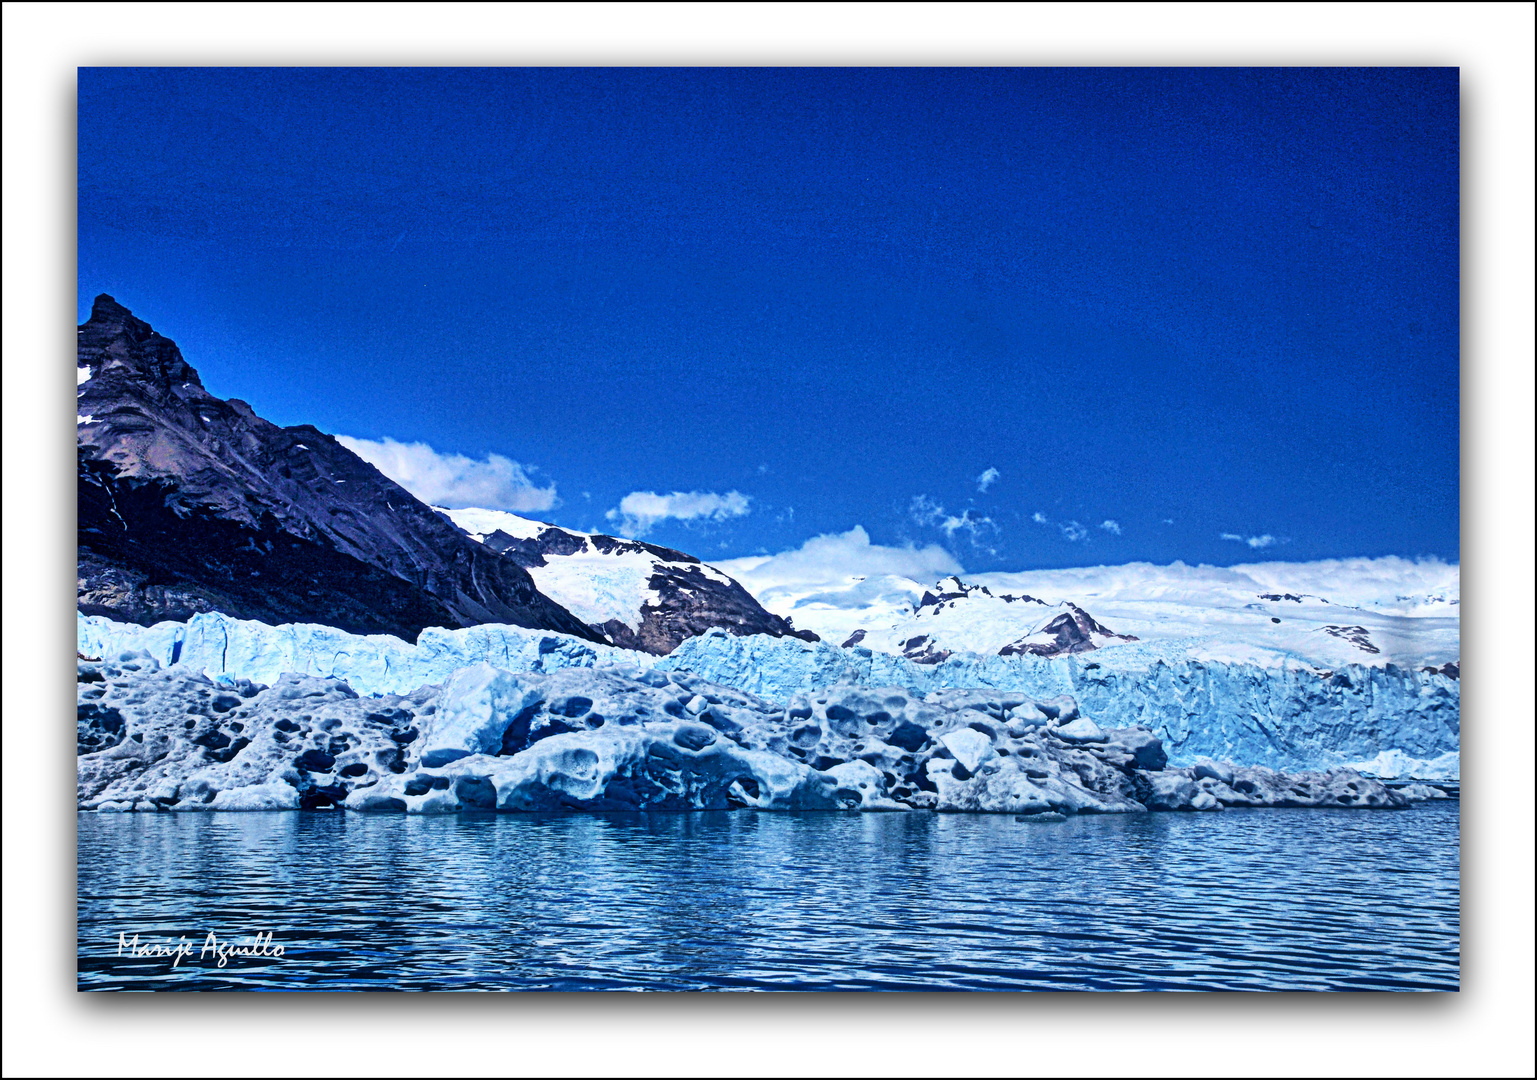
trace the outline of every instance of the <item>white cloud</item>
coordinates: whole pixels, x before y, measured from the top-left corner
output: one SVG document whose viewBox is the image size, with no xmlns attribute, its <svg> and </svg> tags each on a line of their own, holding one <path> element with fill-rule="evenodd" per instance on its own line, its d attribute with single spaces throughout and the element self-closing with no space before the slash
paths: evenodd
<svg viewBox="0 0 1537 1080">
<path fill-rule="evenodd" d="M 473 507 L 517 512 L 550 510 L 558 501 L 555 484 L 540 488 L 519 463 L 496 453 L 481 461 L 459 454 L 441 454 L 424 443 L 402 443 L 393 439 L 369 440 L 340 435 L 336 440 L 425 503 L 450 508 Z"/>
<path fill-rule="evenodd" d="M 1000 474 L 998 469 L 994 467 L 989 467 L 976 478 L 979 492 L 985 493 L 994 482 L 999 478 Z"/>
<path fill-rule="evenodd" d="M 921 548 L 911 545 L 899 547 L 872 544 L 863 526 L 856 526 L 845 533 L 820 535 L 807 540 L 801 547 L 770 556 L 752 556 L 713 564 L 744 583 L 752 591 L 772 585 L 794 584 L 828 586 L 847 582 L 848 578 L 893 575 L 925 582 L 965 572 L 954 556 L 936 543 Z"/>
<path fill-rule="evenodd" d="M 847 532 L 813 537 L 797 548 L 772 556 L 761 555 L 714 562 L 715 566 L 735 578 L 771 612 L 793 619 L 795 626 L 811 630 L 836 644 L 846 639 L 855 628 L 888 625 L 908 615 L 925 590 L 942 577 L 965 572 L 954 556 L 938 545 L 894 547 L 872 544 L 865 529 L 857 526 Z"/>
<path fill-rule="evenodd" d="M 1109 518 L 1107 518 L 1099 523 L 1099 527 L 1109 533 L 1115 533 L 1116 536 L 1121 536 L 1121 523 L 1118 521 L 1113 521 Z"/>
<path fill-rule="evenodd" d="M 975 515 L 969 508 L 958 516 L 946 512 L 945 508 L 922 494 L 914 498 L 910 505 L 910 513 L 914 521 L 922 526 L 938 528 L 953 540 L 956 532 L 966 531 L 973 546 L 992 551 L 978 539 L 984 535 L 995 534 L 999 531 L 996 523 L 989 517 Z"/>
<path fill-rule="evenodd" d="M 653 492 L 632 492 L 624 497 L 617 508 L 609 510 L 606 515 L 624 536 L 642 536 L 662 521 L 670 519 L 685 521 L 720 521 L 749 514 L 750 497 L 734 490 L 727 493 L 699 492 L 660 494 Z"/>
<path fill-rule="evenodd" d="M 938 526 L 949 536 L 953 537 L 954 533 L 961 530 L 966 530 L 971 533 L 974 539 L 979 530 L 988 529 L 996 530 L 996 525 L 991 518 L 983 516 L 974 516 L 968 508 L 959 518 L 951 514 Z"/>
<path fill-rule="evenodd" d="M 910 513 L 913 519 L 917 524 L 925 526 L 933 525 L 944 518 L 944 507 L 931 500 L 925 495 L 920 495 L 913 498 L 910 505 Z"/>
<path fill-rule="evenodd" d="M 1064 522 L 1053 522 L 1041 512 L 1037 511 L 1032 515 L 1032 519 L 1035 523 L 1045 525 L 1055 525 L 1060 531 L 1065 539 L 1074 542 L 1086 539 L 1089 535 L 1088 529 L 1075 520 Z M 1119 533 L 1119 526 L 1112 522 L 1106 522 L 1101 528 L 1115 527 L 1113 531 Z"/>
<path fill-rule="evenodd" d="M 1268 547 L 1278 542 L 1277 538 L 1269 534 L 1245 537 L 1235 533 L 1222 533 L 1220 538 L 1224 540 L 1245 543 L 1251 548 L 1260 549 Z"/>
</svg>

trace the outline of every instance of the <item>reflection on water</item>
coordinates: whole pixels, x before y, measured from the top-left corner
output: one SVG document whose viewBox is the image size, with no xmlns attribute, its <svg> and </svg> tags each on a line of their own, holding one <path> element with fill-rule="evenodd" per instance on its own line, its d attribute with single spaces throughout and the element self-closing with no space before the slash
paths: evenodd
<svg viewBox="0 0 1537 1080">
<path fill-rule="evenodd" d="M 783 815 L 737 812 L 631 815 L 470 815 L 435 818 L 332 813 L 79 815 L 79 983 L 83 989 L 1335 989 L 1457 989 L 1459 974 L 1459 817 L 1456 803 L 1423 805 L 1401 812 L 1286 810 L 1078 817 L 1059 824 L 1020 823 L 1011 816 L 912 813 Z M 283 958 L 233 957 L 223 969 L 197 954 L 210 932 L 237 945 L 269 931 Z M 168 960 L 118 955 L 120 933 L 145 945 L 190 940 L 194 952 L 173 969 Z"/>
</svg>

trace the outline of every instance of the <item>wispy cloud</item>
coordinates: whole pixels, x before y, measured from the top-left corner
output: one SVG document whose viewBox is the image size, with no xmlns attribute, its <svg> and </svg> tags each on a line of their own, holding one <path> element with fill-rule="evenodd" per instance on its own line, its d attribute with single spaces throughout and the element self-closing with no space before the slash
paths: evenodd
<svg viewBox="0 0 1537 1080">
<path fill-rule="evenodd" d="M 1100 524 L 1100 528 L 1115 535 L 1122 535 L 1122 529 L 1119 523 L 1112 519 L 1107 519 Z"/>
<path fill-rule="evenodd" d="M 994 467 L 989 467 L 976 478 L 977 487 L 979 492 L 985 493 L 993 483 L 997 481 L 1000 475 L 999 470 Z"/>
<path fill-rule="evenodd" d="M 403 443 L 388 437 L 378 440 L 360 439 L 342 435 L 336 440 L 425 503 L 450 508 L 474 507 L 517 512 L 550 510 L 558 501 L 555 484 L 540 488 L 529 476 L 526 467 L 502 455 L 490 454 L 482 461 L 461 454 L 439 453 L 425 443 Z"/>
<path fill-rule="evenodd" d="M 1086 539 L 1089 535 L 1088 529 L 1075 520 L 1063 522 L 1054 522 L 1039 510 L 1032 514 L 1032 519 L 1035 523 L 1043 525 L 1054 525 L 1068 541 L 1074 542 Z M 1102 528 L 1116 524 L 1108 521 Z M 1119 525 L 1114 531 L 1119 532 Z"/>
<path fill-rule="evenodd" d="M 995 522 L 989 517 L 977 515 L 969 508 L 960 515 L 949 514 L 943 506 L 923 495 L 918 495 L 912 501 L 909 508 L 912 519 L 921 526 L 938 528 L 952 541 L 957 532 L 965 532 L 973 546 L 996 554 L 996 550 L 984 544 L 983 537 L 996 534 L 999 530 Z"/>
<path fill-rule="evenodd" d="M 1224 540 L 1245 543 L 1253 549 L 1261 549 L 1282 541 L 1270 534 L 1245 537 L 1239 534 L 1231 533 L 1221 533 L 1220 538 Z"/>
<path fill-rule="evenodd" d="M 910 515 L 915 522 L 922 526 L 932 526 L 944 518 L 944 507 L 931 500 L 925 495 L 918 495 L 913 498 L 910 504 L 909 511 Z"/>
<path fill-rule="evenodd" d="M 728 493 L 698 492 L 660 494 L 653 492 L 633 492 L 623 497 L 618 507 L 608 511 L 606 516 L 623 535 L 632 537 L 644 535 L 662 521 L 672 519 L 688 522 L 707 521 L 721 521 L 749 514 L 751 497 L 734 490 Z"/>
</svg>

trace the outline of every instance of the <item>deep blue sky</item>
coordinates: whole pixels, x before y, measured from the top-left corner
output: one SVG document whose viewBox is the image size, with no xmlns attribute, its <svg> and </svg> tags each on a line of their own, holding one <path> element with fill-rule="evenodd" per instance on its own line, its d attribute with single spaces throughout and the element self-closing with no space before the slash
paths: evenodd
<svg viewBox="0 0 1537 1080">
<path fill-rule="evenodd" d="M 214 394 L 244 398 L 269 420 L 531 464 L 562 501 L 542 517 L 570 526 L 613 529 L 602 515 L 630 491 L 745 493 L 752 513 L 718 524 L 661 523 L 648 536 L 713 558 L 779 550 L 862 524 L 878 544 L 943 542 L 971 571 L 1176 559 L 1217 563 L 1388 554 L 1458 557 L 1458 83 L 1456 69 L 1117 70 L 81 69 L 79 87 L 79 290 L 82 321 L 95 294 L 107 291 L 178 343 Z M 967 511 L 993 525 L 945 532 L 936 523 Z M 1275 537 L 1263 550 L 1221 535 Z M 999 477 L 982 493 L 974 479 L 991 467 Z M 919 495 L 946 514 L 913 513 Z"/>
</svg>

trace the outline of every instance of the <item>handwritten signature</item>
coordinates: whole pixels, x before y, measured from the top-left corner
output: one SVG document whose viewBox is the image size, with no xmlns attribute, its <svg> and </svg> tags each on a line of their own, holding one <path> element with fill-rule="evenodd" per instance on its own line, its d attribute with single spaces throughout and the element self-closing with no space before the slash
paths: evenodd
<svg viewBox="0 0 1537 1080">
<path fill-rule="evenodd" d="M 254 934 L 246 943 L 237 943 L 232 940 L 220 940 L 214 932 L 209 931 L 200 950 L 184 935 L 176 941 L 164 944 L 156 943 L 141 943 L 137 933 L 130 938 L 120 932 L 117 949 L 117 956 L 127 955 L 134 958 L 168 958 L 175 969 L 185 959 L 190 961 L 196 949 L 198 963 L 212 956 L 218 967 L 224 968 L 232 957 L 252 957 L 283 958 L 284 946 L 273 944 L 273 935 L 271 931 Z"/>
</svg>

